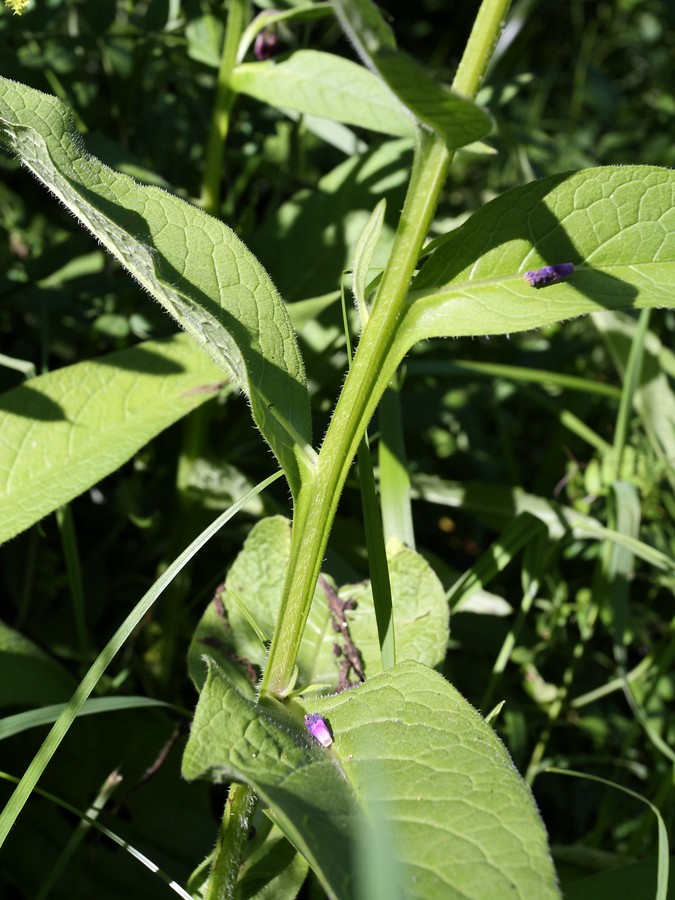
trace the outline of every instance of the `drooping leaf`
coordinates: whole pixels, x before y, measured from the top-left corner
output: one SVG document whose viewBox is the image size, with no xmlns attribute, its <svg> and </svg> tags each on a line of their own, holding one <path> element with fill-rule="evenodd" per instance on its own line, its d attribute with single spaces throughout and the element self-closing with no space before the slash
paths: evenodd
<svg viewBox="0 0 675 900">
<path fill-rule="evenodd" d="M 415 131 L 414 120 L 387 87 L 369 70 L 351 61 L 335 55 L 311 50 L 298 50 L 282 62 L 244 63 L 234 70 L 232 78 L 233 89 L 276 107 L 287 108 L 398 137 L 413 137 Z"/>
<path fill-rule="evenodd" d="M 0 719 L 0 741 L 27 730 L 49 724 L 53 724 L 66 707 L 66 702 L 39 707 L 24 712 L 6 716 Z M 78 717 L 113 712 L 124 711 L 137 708 L 168 707 L 167 703 L 150 697 L 128 696 L 111 696 L 87 700 L 80 709 Z M 46 678 L 44 672 L 33 672 L 34 677 L 41 674 L 39 689 L 41 698 L 45 696 L 45 691 L 54 692 L 54 680 L 55 670 L 52 666 Z M 35 696 L 27 697 L 27 691 L 22 689 L 11 696 L 11 702 L 32 703 L 38 702 Z M 7 677 L 6 661 L 0 653 L 0 668 L 4 684 L 11 690 L 13 680 Z M 76 685 L 73 679 L 64 695 L 72 693 Z M 59 677 L 63 680 L 63 669 L 57 677 L 57 685 Z M 16 672 L 20 678 L 25 672 Z M 5 705 L 5 698 L 2 698 L 2 705 Z"/>
<path fill-rule="evenodd" d="M 185 778 L 235 779 L 250 784 L 268 807 L 269 815 L 311 864 L 329 895 L 344 900 L 355 896 L 353 838 L 365 816 L 389 832 L 391 864 L 400 874 L 404 896 L 421 900 L 482 898 L 503 893 L 526 900 L 559 897 L 544 829 L 527 786 L 518 775 L 502 743 L 481 717 L 438 673 L 411 661 L 400 664 L 357 688 L 307 703 L 252 702 L 241 696 L 215 664 L 211 663 L 183 760 Z M 308 711 L 319 714 L 327 722 L 335 742 L 324 750 L 305 730 L 301 716 Z"/>
<path fill-rule="evenodd" d="M 177 335 L 167 340 L 153 341 L 88 362 L 80 363 L 42 375 L 0 395 L 0 542 L 8 540 L 120 467 L 154 436 L 216 394 L 223 380 L 222 370 L 186 335 Z"/>
<path fill-rule="evenodd" d="M 375 69 L 389 88 L 417 119 L 440 134 L 451 149 L 455 150 L 471 143 L 486 135 L 491 130 L 491 120 L 483 110 L 471 101 L 459 96 L 437 82 L 417 61 L 397 49 L 393 32 L 372 0 L 334 0 L 335 9 L 344 30 L 363 59 Z"/>
<path fill-rule="evenodd" d="M 531 329 L 603 309 L 627 309 L 675 305 L 672 284 L 675 273 L 675 171 L 642 165 L 590 169 L 551 177 L 517 188 L 489 203 L 437 247 L 413 284 L 408 309 L 398 340 L 409 347 L 417 341 L 434 336 L 506 334 Z M 565 279 L 541 289 L 533 288 L 523 277 L 526 272 L 561 263 L 572 263 L 576 270 Z"/>
<path fill-rule="evenodd" d="M 280 461 L 294 493 L 300 488 L 299 467 L 313 467 L 309 402 L 302 361 L 288 314 L 267 273 L 246 247 L 227 226 L 198 209 L 156 187 L 139 185 L 127 176 L 107 168 L 84 150 L 81 139 L 74 131 L 68 108 L 57 99 L 0 77 L 0 137 L 28 170 L 34 173 L 152 295 L 158 300 L 236 382 L 250 399 L 254 419 Z"/>
</svg>

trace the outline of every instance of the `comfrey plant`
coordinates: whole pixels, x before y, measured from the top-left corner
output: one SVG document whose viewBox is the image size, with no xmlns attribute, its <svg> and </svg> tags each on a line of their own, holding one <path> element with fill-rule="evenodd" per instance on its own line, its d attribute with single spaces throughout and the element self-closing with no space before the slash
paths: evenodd
<svg viewBox="0 0 675 900">
<path fill-rule="evenodd" d="M 424 247 L 454 152 L 489 133 L 491 116 L 474 102 L 507 12 L 509 0 L 483 0 L 451 89 L 438 85 L 421 65 L 398 49 L 393 32 L 372 0 L 343 0 L 267 13 L 247 25 L 245 0 L 231 0 L 219 85 L 214 142 L 209 149 L 203 209 L 109 169 L 85 151 L 63 102 L 0 77 L 0 135 L 4 144 L 176 320 L 188 336 L 146 345 L 143 350 L 176 370 L 149 399 L 137 348 L 116 369 L 86 362 L 39 378 L 5 398 L 1 538 L 8 539 L 101 479 L 167 425 L 211 397 L 223 372 L 247 395 L 254 423 L 277 459 L 293 500 L 293 523 L 274 517 L 259 522 L 198 626 L 189 653 L 189 670 L 200 695 L 183 761 L 183 775 L 231 785 L 215 852 L 191 879 L 191 896 L 242 897 L 248 870 L 241 864 L 256 806 L 268 815 L 254 848 L 272 897 L 294 897 L 311 866 L 330 898 L 373 897 L 367 885 L 377 883 L 382 897 L 487 897 L 498 891 L 536 900 L 560 896 L 545 831 L 531 794 L 490 725 L 437 671 L 448 642 L 448 598 L 427 562 L 415 552 L 406 485 L 389 493 L 384 537 L 368 474 L 366 428 L 409 350 L 428 338 L 511 334 L 603 310 L 634 310 L 675 305 L 671 284 L 675 263 L 675 172 L 642 166 L 596 168 L 534 181 L 487 204 L 458 228 Z M 409 185 L 385 267 L 376 273 L 372 263 L 383 234 L 384 203 L 374 208 L 355 249 L 351 285 L 361 323 L 358 341 L 321 446 L 314 442 L 305 367 L 287 308 L 263 266 L 230 228 L 207 212 L 218 209 L 223 136 L 236 94 L 404 139 L 414 149 Z M 250 498 L 247 494 L 181 555 L 111 640 L 58 720 L 0 818 L 2 842 L 45 767 L 115 653 L 178 569 Z M 371 581 L 342 590 L 320 571 L 341 494 L 356 455 L 364 487 Z M 335 14 L 363 65 L 329 54 L 300 49 L 281 61 L 240 62 L 257 35 L 279 21 Z M 127 436 L 111 444 L 97 429 L 95 408 L 106 409 L 111 433 Z M 66 410 L 57 422 L 39 415 L 44 398 Z M 273 860 L 282 835 L 294 848 L 279 866 Z M 73 390 L 75 384 L 89 384 L 86 396 Z M 584 530 L 582 521 L 564 523 L 571 530 Z"/>
</svg>

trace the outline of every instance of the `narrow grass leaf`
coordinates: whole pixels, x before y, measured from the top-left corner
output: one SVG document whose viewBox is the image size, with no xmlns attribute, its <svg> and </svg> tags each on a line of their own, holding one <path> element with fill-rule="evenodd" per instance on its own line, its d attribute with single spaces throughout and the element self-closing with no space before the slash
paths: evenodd
<svg viewBox="0 0 675 900">
<path fill-rule="evenodd" d="M 129 614 L 94 662 L 47 736 L 0 815 L 0 847 L 4 841 L 40 777 L 87 700 L 113 659 L 161 594 L 181 570 L 208 540 L 212 537 L 251 499 L 280 477 L 281 473 L 277 472 L 256 486 L 206 528 L 167 568 Z"/>
<path fill-rule="evenodd" d="M 363 436 L 357 455 L 357 466 L 363 516 L 363 520 L 371 588 L 371 594 L 377 629 L 382 669 L 390 668 L 396 661 L 396 633 L 395 616 L 392 599 L 392 590 L 380 508 L 374 479 L 372 456 L 367 436 Z"/>
<path fill-rule="evenodd" d="M 36 727 L 54 723 L 66 707 L 66 703 L 51 705 L 4 717 L 0 719 L 0 740 L 10 737 Z M 78 714 L 78 718 L 82 716 L 127 710 L 136 708 L 155 707 L 168 707 L 178 711 L 178 707 L 156 699 L 139 696 L 112 696 L 108 697 L 90 699 L 85 702 Z M 189 711 L 183 710 L 184 715 L 189 716 Z"/>
<path fill-rule="evenodd" d="M 420 473 L 412 476 L 412 487 L 413 497 L 443 506 L 465 510 L 474 514 L 492 528 L 503 528 L 515 517 L 526 512 L 537 518 L 546 525 L 551 539 L 558 540 L 564 536 L 580 538 L 592 533 L 594 537 L 602 526 L 596 519 L 578 512 L 573 508 L 539 496 L 525 492 L 518 488 L 509 488 L 473 481 L 460 482 L 443 479 L 437 476 Z"/>
<path fill-rule="evenodd" d="M 620 791 L 648 806 L 655 815 L 657 822 L 658 846 L 657 881 L 655 900 L 667 900 L 669 875 L 669 845 L 668 834 L 664 820 L 658 808 L 643 796 L 623 786 L 600 777 L 578 772 L 551 767 L 546 769 L 547 773 L 570 776 L 594 781 Z"/>
</svg>

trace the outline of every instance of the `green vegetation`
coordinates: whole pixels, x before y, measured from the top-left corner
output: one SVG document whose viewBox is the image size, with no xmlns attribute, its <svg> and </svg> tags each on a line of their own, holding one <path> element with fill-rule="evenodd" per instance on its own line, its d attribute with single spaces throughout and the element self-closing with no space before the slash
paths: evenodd
<svg viewBox="0 0 675 900">
<path fill-rule="evenodd" d="M 0 7 L 0 244 L 0 569 L 4 602 L 0 620 L 1 880 L 9 897 L 381 898 L 588 897 L 666 898 L 674 820 L 672 747 L 675 430 L 674 394 L 675 151 L 672 147 L 674 11 L 660 0 L 597 4 L 494 0 L 450 12 L 435 0 L 377 8 L 370 0 L 250 5 L 244 0 L 39 0 Z"/>
</svg>

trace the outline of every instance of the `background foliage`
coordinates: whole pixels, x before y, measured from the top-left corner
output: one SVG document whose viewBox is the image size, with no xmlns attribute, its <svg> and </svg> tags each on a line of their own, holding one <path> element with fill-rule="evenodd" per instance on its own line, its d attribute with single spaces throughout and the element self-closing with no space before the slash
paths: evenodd
<svg viewBox="0 0 675 900">
<path fill-rule="evenodd" d="M 520 770 L 531 779 L 563 878 L 655 854 L 653 820 L 634 800 L 600 786 L 539 773 L 542 761 L 599 774 L 631 788 L 658 804 L 673 835 L 672 760 L 661 745 L 673 745 L 672 576 L 638 561 L 619 605 L 598 576 L 600 544 L 565 540 L 545 560 L 536 541 L 497 573 L 473 607 L 455 611 L 443 674 L 484 713 L 502 698 L 508 702 L 495 724 Z M 586 319 L 507 339 L 430 342 L 416 349 L 407 364 L 401 398 L 409 467 L 419 499 L 414 508 L 417 548 L 427 555 L 446 588 L 490 549 L 512 515 L 516 488 L 606 521 L 610 498 L 605 470 L 612 463 L 577 423 L 611 444 L 630 330 L 622 343 L 597 321 Z M 163 567 L 222 508 L 274 469 L 241 397 L 224 390 L 205 407 L 162 434 L 123 467 L 70 505 L 65 523 L 52 516 L 0 549 L 4 659 L 22 654 L 26 668 L 0 666 L 0 700 L 7 713 L 66 700 L 93 655 Z M 452 170 L 435 229 L 440 235 L 501 191 L 543 175 L 614 162 L 675 166 L 672 136 L 675 10 L 669 2 L 555 3 L 516 1 L 481 99 L 494 114 L 493 155 L 465 152 Z M 17 19 L 0 9 L 0 73 L 57 96 L 72 106 L 89 149 L 112 166 L 189 199 L 198 199 L 225 13 L 220 2 L 50 0 Z M 335 129 L 326 142 L 306 123 L 240 97 L 229 139 L 221 215 L 258 256 L 291 306 L 308 369 L 317 434 L 323 431 L 347 361 L 339 305 L 313 300 L 336 291 L 359 232 L 376 202 L 386 195 L 391 216 L 400 208 L 409 159 L 404 148 L 369 133 L 358 134 L 358 148 Z M 231 523 L 164 597 L 101 685 L 100 696 L 141 695 L 167 702 L 171 707 L 118 712 L 80 720 L 46 772 L 42 786 L 86 810 L 113 767 L 125 776 L 105 821 L 181 881 L 209 851 L 223 804 L 217 790 L 178 778 L 181 736 L 154 778 L 138 783 L 195 705 L 185 657 L 194 628 L 254 522 L 264 514 L 289 511 L 288 495 L 279 483 Z M 174 333 L 173 323 L 8 156 L 0 156 L 0 276 L 1 392 L 22 383 L 25 373 L 43 372 Z M 6 897 L 34 896 L 62 852 L 75 821 L 45 800 L 34 798 L 15 827 L 0 866 Z M 639 496 L 639 538 L 673 558 L 672 460 L 658 458 L 650 428 L 659 410 L 630 422 L 630 451 L 623 474 Z M 386 4 L 402 46 L 450 81 L 475 10 L 423 0 Z M 50 896 L 167 896 L 167 889 L 118 848 L 89 836 Z M 358 486 L 353 482 L 344 494 L 325 567 L 340 585 L 367 576 Z M 286 49 L 310 46 L 352 55 L 336 24 L 328 19 L 281 34 Z M 42 738 L 40 728 L 2 741 L 3 770 L 20 775 Z M 617 647 L 638 676 L 634 687 L 660 745 L 631 708 L 615 679 Z M 657 363 L 672 377 L 672 311 L 651 318 Z M 497 677 L 492 667 L 527 592 L 536 597 L 533 612 L 520 624 L 510 662 Z M 581 391 L 540 376 L 524 378 L 528 368 L 583 378 Z"/>
</svg>

